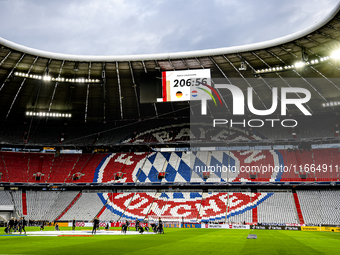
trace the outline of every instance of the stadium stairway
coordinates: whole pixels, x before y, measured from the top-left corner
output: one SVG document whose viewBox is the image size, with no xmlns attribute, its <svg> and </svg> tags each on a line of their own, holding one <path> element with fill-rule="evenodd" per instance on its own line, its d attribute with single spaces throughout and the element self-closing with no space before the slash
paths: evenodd
<svg viewBox="0 0 340 255">
<path fill-rule="evenodd" d="M 154 208 L 154 209 L 148 214 L 154 217 L 157 216 L 157 217 L 161 217 L 163 213 L 164 213 L 167 208 L 167 204 L 169 199 L 166 193 L 164 192 L 162 192 L 158 199 L 158 200 L 155 201 L 156 204 Z"/>
<path fill-rule="evenodd" d="M 147 213 L 144 218 L 144 219 L 148 219 L 147 218 L 150 213 L 155 207 L 157 203 L 158 202 L 156 202 L 159 197 L 161 194 L 160 192 L 156 192 L 156 193 L 152 202 Z"/>
<path fill-rule="evenodd" d="M 22 203 L 23 215 L 25 215 L 26 217 L 27 213 L 27 204 L 26 193 L 24 190 L 22 193 Z"/>
<path fill-rule="evenodd" d="M 66 213 L 76 202 L 81 196 L 82 194 L 82 192 L 79 192 L 77 195 L 72 201 L 65 209 L 55 220 L 56 221 L 60 220 L 61 217 L 66 214 Z"/>
<path fill-rule="evenodd" d="M 206 200 L 206 198 L 208 194 L 206 191 L 203 191 L 202 196 L 202 198 L 200 206 L 198 215 L 197 219 L 199 222 L 202 218 L 202 216 L 204 212 L 204 208 Z"/>
<path fill-rule="evenodd" d="M 258 221 L 258 219 L 257 206 L 254 205 L 252 209 L 252 221 L 253 223 L 257 223 Z"/>
<path fill-rule="evenodd" d="M 106 209 L 106 203 L 101 209 L 97 215 L 95 216 L 98 218 L 101 216 Z"/>
<path fill-rule="evenodd" d="M 134 193 L 131 199 L 130 199 L 128 204 L 125 209 L 123 213 L 119 219 L 120 221 L 124 216 L 126 211 L 129 207 L 131 203 L 131 202 L 136 194 L 137 193 Z"/>
<path fill-rule="evenodd" d="M 146 218 L 150 215 L 154 215 L 154 211 L 156 207 L 158 204 L 158 200 L 162 193 L 163 192 L 157 192 L 155 195 L 154 199 L 151 206 L 150 207 L 149 211 L 145 217 Z"/>
<path fill-rule="evenodd" d="M 4 159 L 4 157 L 5 156 L 1 155 L 0 165 L 0 169 L 2 172 L 1 181 L 6 182 L 6 181 L 10 182 L 10 180 L 7 168 L 6 163 Z"/>
<path fill-rule="evenodd" d="M 296 208 L 296 209 L 298 216 L 300 224 L 304 224 L 304 221 L 300 205 L 298 197 L 295 191 L 293 191 L 293 195 Z"/>
</svg>

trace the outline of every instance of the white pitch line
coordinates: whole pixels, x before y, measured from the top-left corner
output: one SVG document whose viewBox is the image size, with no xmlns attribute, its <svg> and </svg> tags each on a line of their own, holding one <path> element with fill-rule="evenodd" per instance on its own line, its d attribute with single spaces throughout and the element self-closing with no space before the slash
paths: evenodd
<svg viewBox="0 0 340 255">
<path fill-rule="evenodd" d="M 27 237 L 28 236 L 58 236 L 63 235 L 68 236 L 66 235 L 73 236 L 92 235 L 92 233 L 92 231 L 33 231 L 31 232 L 26 232 Z M 156 234 L 152 232 L 145 232 L 142 234 L 136 231 L 128 231 L 125 233 L 120 232 L 122 231 L 97 231 L 96 234 L 93 234 L 94 235 L 103 235 L 107 236 L 112 235 L 145 235 Z M 11 233 L 14 235 L 21 235 L 18 233 Z"/>
</svg>

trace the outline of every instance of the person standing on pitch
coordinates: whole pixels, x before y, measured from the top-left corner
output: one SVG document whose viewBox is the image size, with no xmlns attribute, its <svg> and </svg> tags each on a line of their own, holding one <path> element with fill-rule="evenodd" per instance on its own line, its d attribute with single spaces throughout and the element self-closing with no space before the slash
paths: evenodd
<svg viewBox="0 0 340 255">
<path fill-rule="evenodd" d="M 72 222 L 72 231 L 75 231 L 76 224 L 75 217 Z"/>
<path fill-rule="evenodd" d="M 92 234 L 96 234 L 97 226 L 99 226 L 99 220 L 96 216 L 95 219 L 93 221 L 93 227 Z"/>
<path fill-rule="evenodd" d="M 139 220 L 136 218 L 135 226 L 136 230 L 137 231 L 138 231 L 139 225 Z"/>
<path fill-rule="evenodd" d="M 27 223 L 24 217 L 21 217 L 20 221 L 19 222 L 19 230 L 20 234 L 21 234 L 23 230 L 26 235 L 26 232 L 25 227 Z"/>
<path fill-rule="evenodd" d="M 9 230 L 9 234 L 10 233 L 13 231 L 14 223 L 14 218 L 12 217 L 9 222 L 8 226 Z"/>
<path fill-rule="evenodd" d="M 23 226 L 22 221 L 22 217 L 21 217 L 18 222 L 19 229 L 20 235 L 22 231 L 22 224 Z"/>
<path fill-rule="evenodd" d="M 14 224 L 14 228 L 13 226 L 14 232 L 16 232 L 18 231 L 18 219 L 15 219 Z"/>
<path fill-rule="evenodd" d="M 159 223 L 158 227 L 160 235 L 161 233 L 165 234 L 164 233 L 163 223 L 160 217 L 159 218 Z"/>
</svg>

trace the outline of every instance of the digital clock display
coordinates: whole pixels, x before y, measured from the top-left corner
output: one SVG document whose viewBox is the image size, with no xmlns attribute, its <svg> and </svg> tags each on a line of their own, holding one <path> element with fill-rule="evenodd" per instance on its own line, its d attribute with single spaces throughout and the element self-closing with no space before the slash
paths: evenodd
<svg viewBox="0 0 340 255">
<path fill-rule="evenodd" d="M 201 69 L 199 70 L 170 71 L 162 72 L 162 84 L 163 102 L 182 101 L 199 100 L 199 97 L 197 97 L 197 92 L 195 88 L 203 84 L 206 84 L 210 86 L 210 80 L 211 76 L 210 69 Z"/>
</svg>

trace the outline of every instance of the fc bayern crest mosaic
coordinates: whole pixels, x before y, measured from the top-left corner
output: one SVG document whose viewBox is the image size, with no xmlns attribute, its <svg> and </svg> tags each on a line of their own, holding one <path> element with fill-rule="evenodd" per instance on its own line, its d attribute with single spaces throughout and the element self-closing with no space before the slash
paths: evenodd
<svg viewBox="0 0 340 255">
<path fill-rule="evenodd" d="M 213 151 L 187 151 L 165 152 L 149 152 L 113 153 L 106 156 L 99 165 L 96 170 L 93 181 L 99 183 L 111 183 L 134 182 L 148 183 L 161 182 L 179 183 L 188 182 L 250 182 L 256 180 L 270 182 L 279 181 L 283 173 L 282 167 L 285 165 L 282 154 L 276 150 L 243 150 L 223 151 L 215 150 Z M 136 135 L 134 139 L 128 139 L 125 143 L 143 143 L 152 141 L 161 143 L 171 139 L 175 141 L 190 139 L 204 139 L 202 134 L 194 136 L 186 124 L 177 125 L 172 133 L 170 127 L 159 128 Z M 252 134 L 241 129 L 235 128 L 228 131 L 228 135 L 225 130 L 221 130 L 211 137 L 212 140 L 222 139 L 251 140 L 262 140 L 260 136 Z M 209 178 L 205 178 L 205 172 L 209 172 Z M 160 179 L 159 173 L 166 173 Z"/>
</svg>

